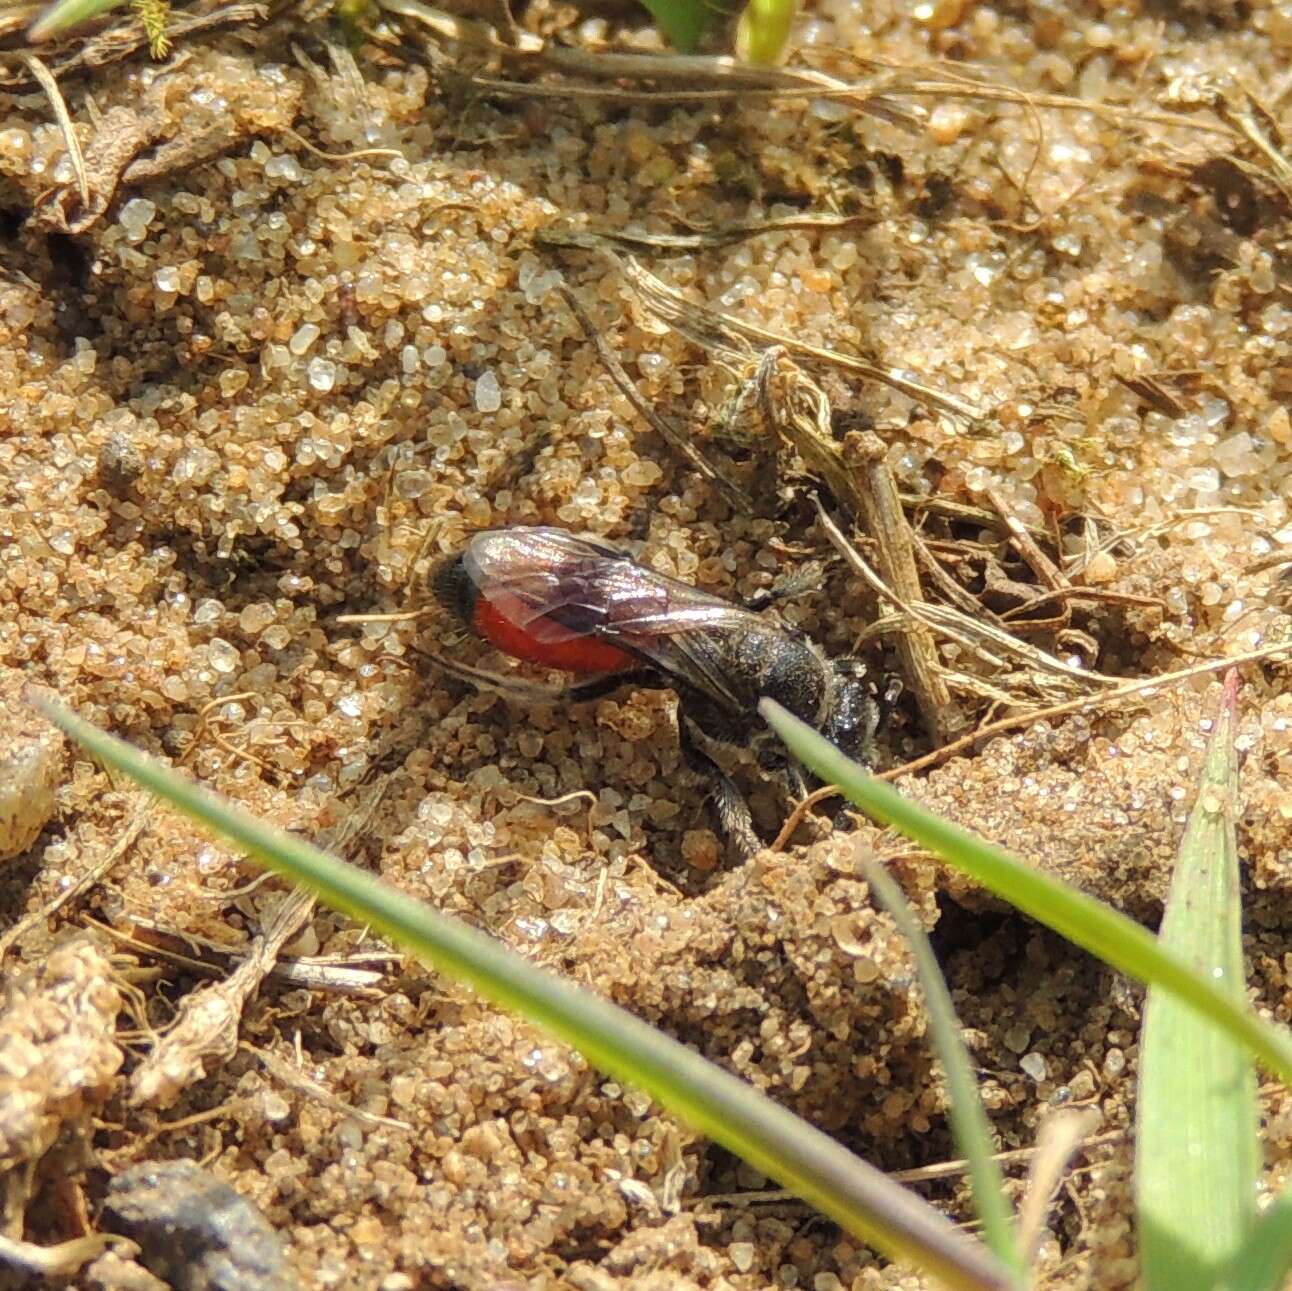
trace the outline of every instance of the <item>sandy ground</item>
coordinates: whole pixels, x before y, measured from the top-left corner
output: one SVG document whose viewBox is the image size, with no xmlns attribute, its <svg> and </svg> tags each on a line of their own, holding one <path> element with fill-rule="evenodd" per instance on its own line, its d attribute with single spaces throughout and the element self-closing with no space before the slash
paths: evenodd
<svg viewBox="0 0 1292 1291">
<path fill-rule="evenodd" d="M 1055 1107 L 1097 1108 L 1100 1136 L 1058 1198 L 1040 1254 L 1050 1285 L 1122 1287 L 1135 1275 L 1127 1176 L 1140 1001 L 1115 976 L 869 825 L 805 824 L 789 849 L 732 865 L 678 752 L 672 695 L 638 690 L 578 708 L 523 709 L 445 678 L 419 649 L 499 666 L 446 619 L 342 625 L 337 617 L 416 605 L 424 560 L 489 524 L 557 523 L 623 540 L 651 566 L 731 597 L 762 590 L 812 556 L 828 561 L 823 583 L 782 611 L 837 656 L 879 613 L 875 595 L 831 557 L 789 453 L 768 491 L 769 431 L 736 388 L 750 366 L 669 331 L 607 256 L 541 246 L 538 234 L 593 228 L 668 234 L 780 220 L 762 235 L 639 261 L 685 297 L 789 338 L 894 368 L 984 413 L 972 423 L 835 365 L 809 363 L 843 429 L 875 427 L 913 519 L 958 587 L 999 615 L 1048 590 L 1035 565 L 1008 545 L 1001 510 L 1031 529 L 1066 591 L 1017 635 L 1076 667 L 1127 680 L 1261 647 L 1284 623 L 1276 554 L 1292 537 L 1292 268 L 1286 159 L 1292 14 L 1286 2 L 1212 3 L 840 3 L 810 5 L 799 30 L 801 64 L 892 89 L 892 102 L 927 119 L 905 130 L 837 98 L 620 101 L 611 95 L 481 93 L 460 70 L 530 81 L 532 71 L 406 32 L 403 40 L 330 57 L 322 26 L 194 37 L 171 67 L 134 58 L 63 83 L 93 183 L 84 203 L 46 96 L 31 86 L 0 94 L 0 706 L 14 758 L 0 800 L 0 937 L 93 872 L 97 881 L 4 941 L 8 1034 L 26 1036 L 24 1118 L 0 1125 L 7 1232 L 50 1244 L 97 1225 L 109 1177 L 144 1159 L 198 1159 L 264 1211 L 302 1286 L 830 1288 L 917 1285 L 795 1202 L 764 1197 L 765 1180 L 543 1037 L 323 912 L 285 916 L 282 888 L 44 735 L 19 704 L 25 678 L 276 822 L 305 832 L 684 1039 L 889 1170 L 929 1166 L 955 1157 L 905 951 L 859 878 L 859 853 L 887 856 L 937 941 L 1003 1149 L 1028 1148 Z M 1041 722 L 904 783 L 909 793 L 1153 924 L 1190 803 L 1218 684 L 1207 675 L 1095 715 Z M 1257 1001 L 1288 1019 L 1291 705 L 1280 669 L 1247 669 L 1242 722 L 1250 968 Z M 205 1055 L 152 1049 L 194 991 L 269 927 L 290 956 L 367 956 L 358 996 L 271 979 L 213 1021 Z M 743 511 L 656 434 L 614 386 L 555 287 L 563 276 L 614 346 L 647 403 L 674 419 L 751 503 Z M 942 653 L 965 721 L 1072 694 L 951 644 Z M 659 49 L 652 33 L 538 6 L 522 25 L 573 49 Z M 746 759 L 734 769 L 770 837 L 785 814 L 785 796 Z M 911 703 L 888 723 L 882 757 L 896 763 L 930 746 Z M 106 1254 L 74 1280 L 92 1288 L 148 1286 L 140 1269 Z M 1271 1179 L 1288 1161 L 1284 1095 L 1266 1103 Z M 956 1175 L 918 1185 L 959 1220 L 970 1214 Z M 37 1056 L 56 1034 L 75 1037 L 59 1089 Z M 878 679 L 901 666 L 888 636 L 860 646 Z M 848 224 L 783 227 L 804 214 L 856 217 Z M 23 1002 L 53 1009 L 36 1035 Z"/>
</svg>

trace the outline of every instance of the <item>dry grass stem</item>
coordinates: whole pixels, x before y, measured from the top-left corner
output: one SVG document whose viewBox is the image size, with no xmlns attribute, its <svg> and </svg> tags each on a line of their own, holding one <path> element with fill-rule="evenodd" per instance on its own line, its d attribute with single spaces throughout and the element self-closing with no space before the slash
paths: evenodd
<svg viewBox="0 0 1292 1291">
<path fill-rule="evenodd" d="M 908 683 L 915 697 L 926 728 L 940 744 L 955 736 L 964 724 L 964 718 L 954 703 L 944 678 L 933 634 L 920 616 L 920 607 L 925 604 L 910 526 L 902 507 L 891 468 L 887 464 L 885 446 L 873 432 L 848 434 L 844 443 L 844 459 L 861 482 L 862 522 L 876 546 L 880 574 L 912 619 L 898 640 L 898 651 Z"/>
<path fill-rule="evenodd" d="M 763 348 L 779 346 L 790 352 L 888 385 L 914 400 L 973 424 L 982 420 L 984 413 L 972 404 L 929 387 L 894 370 L 882 368 L 863 360 L 788 337 L 690 300 L 646 269 L 632 256 L 621 256 L 604 245 L 600 251 L 615 262 L 645 306 L 666 324 L 702 348 L 720 353 L 734 360 L 748 360 L 756 345 Z"/>
<path fill-rule="evenodd" d="M 999 488 L 989 488 L 983 493 L 1003 522 L 1011 543 L 1023 558 L 1046 589 L 1052 593 L 1068 587 L 1068 580 L 1050 558 L 1039 546 L 1025 526 L 1016 518 L 1008 501 Z"/>
<path fill-rule="evenodd" d="M 802 1204 L 792 1193 L 782 1189 L 759 1189 L 739 1192 L 705 1194 L 696 1198 L 694 1205 L 742 1205 L 783 1202 Z M 925 1166 L 890 1172 L 888 1177 L 900 1183 L 920 1183 L 960 1177 L 967 1173 L 968 1161 L 961 1159 L 954 1159 Z M 992 1159 L 1002 1166 L 1032 1162 L 1043 1149 L 1042 1143 L 1032 1147 L 1005 1150 L 994 1154 Z M 1084 1138 L 1078 1146 L 1083 1150 L 1124 1142 L 1127 1136 L 1126 1130 L 1113 1130 L 1097 1136 Z"/>
<path fill-rule="evenodd" d="M 439 613 L 438 607 L 423 607 L 415 610 L 367 614 L 348 614 L 336 616 L 334 621 L 339 624 L 392 623 L 413 622 Z"/>
<path fill-rule="evenodd" d="M 281 899 L 258 935 L 252 941 L 245 958 L 226 980 L 200 987 L 184 998 L 174 1022 L 131 1076 L 131 1101 L 137 1105 L 169 1105 L 186 1085 L 209 1074 L 208 1064 L 222 1064 L 236 1052 L 243 1009 L 275 966 L 283 947 L 299 934 L 314 912 L 316 898 L 303 889 L 293 889 Z M 390 782 L 387 776 L 371 790 L 362 808 L 348 816 L 336 830 L 325 830 L 319 845 L 341 850 L 360 833 L 375 812 Z"/>
<path fill-rule="evenodd" d="M 115 106 L 97 122 L 78 176 L 85 182 L 76 190 L 79 201 L 62 185 L 54 187 L 37 205 L 33 214 L 38 223 L 54 231 L 73 234 L 84 233 L 104 215 L 127 169 L 137 156 L 161 139 L 167 119 L 161 105 L 162 91 L 156 89 L 136 107 Z"/>
<path fill-rule="evenodd" d="M 384 159 L 403 158 L 404 154 L 401 150 L 392 148 L 364 148 L 342 153 L 327 152 L 311 142 L 298 132 L 290 127 L 284 127 L 280 133 L 288 137 L 313 155 L 328 162 L 339 163 L 367 159 Z"/>
<path fill-rule="evenodd" d="M 574 248 L 597 251 L 608 245 L 628 251 L 638 250 L 664 255 L 692 253 L 699 250 L 720 248 L 766 234 L 796 230 L 821 231 L 872 223 L 874 218 L 868 214 L 848 215 L 809 212 L 789 217 L 724 223 L 682 234 L 662 234 L 610 229 L 544 229 L 535 240 L 539 245 L 551 248 Z"/>
<path fill-rule="evenodd" d="M 135 953 L 166 962 L 202 976 L 222 977 L 245 961 L 246 952 L 193 934 L 170 929 L 143 917 L 133 916 L 133 934 L 92 919 L 84 920 Z M 376 954 L 363 953 L 341 959 L 314 957 L 279 957 L 266 976 L 287 988 L 300 988 L 334 995 L 376 1000 L 383 996 L 380 987 L 386 973 L 372 965 L 384 962 L 398 962 L 401 957 L 393 953 L 385 952 Z"/>
<path fill-rule="evenodd" d="M 927 515 L 939 517 L 951 522 L 969 524 L 988 530 L 1002 530 L 1002 521 L 997 513 L 970 502 L 940 495 L 928 496 L 916 494 L 902 494 L 901 499 L 904 505 L 919 515 Z M 1038 537 L 1048 536 L 1041 528 L 1025 525 L 1028 532 Z"/>
<path fill-rule="evenodd" d="M 1060 1111 L 1046 1118 L 1040 1125 L 1018 1218 L 1019 1238 L 1028 1268 L 1034 1267 L 1041 1237 L 1055 1196 L 1074 1157 L 1093 1141 L 1091 1136 L 1102 1120 L 1100 1113 L 1092 1108 Z"/>
<path fill-rule="evenodd" d="M 1093 687 L 1117 685 L 1119 679 L 1076 667 L 1011 635 L 1001 628 L 980 619 L 975 619 L 951 607 L 925 601 L 907 603 L 877 573 L 818 504 L 818 520 L 830 541 L 849 567 L 880 596 L 897 607 L 900 616 L 883 618 L 872 623 L 863 635 L 863 639 L 892 630 L 904 631 L 906 622 L 913 619 L 967 649 L 990 669 L 1001 673 L 1007 669 L 1011 660 L 1029 670 L 1027 683 L 1041 695 L 1056 687 L 1070 691 L 1076 688 L 1088 693 Z M 1024 702 L 1016 695 L 1013 702 Z"/>
<path fill-rule="evenodd" d="M 597 80 L 653 81 L 674 86 L 695 85 L 732 92 L 801 97 L 829 96 L 852 104 L 860 111 L 914 132 L 923 126 L 924 110 L 902 107 L 869 86 L 847 83 L 819 71 L 798 67 L 758 67 L 726 56 L 622 53 L 607 51 L 593 52 L 549 44 L 538 51 L 524 50 L 507 51 L 505 56 L 546 69 Z"/>
<path fill-rule="evenodd" d="M 1016 105 L 1036 118 L 1042 110 L 1086 113 L 1121 126 L 1156 126 L 1194 133 L 1227 134 L 1226 126 L 1202 121 L 1186 113 L 1146 110 L 1059 94 L 1039 94 L 947 72 L 944 64 L 933 65 L 941 75 L 928 76 L 928 67 L 893 68 L 872 62 L 869 82 L 852 82 L 806 67 L 761 68 L 743 64 L 731 58 L 702 55 L 625 53 L 602 50 L 594 52 L 558 45 L 521 31 L 506 40 L 488 23 L 454 15 L 415 0 L 380 0 L 381 9 L 414 22 L 437 37 L 528 69 L 553 72 L 587 81 L 651 82 L 669 89 L 645 89 L 582 83 L 534 83 L 481 76 L 461 66 L 452 69 L 481 92 L 522 97 L 585 98 L 619 102 L 781 101 L 806 98 L 843 100 L 874 117 L 913 132 L 924 127 L 925 109 L 902 104 L 901 99 L 965 100 Z"/>
<path fill-rule="evenodd" d="M 614 383 L 645 420 L 677 454 L 692 465 L 713 484 L 737 514 L 752 514 L 752 506 L 742 491 L 715 468 L 699 451 L 687 436 L 670 421 L 652 408 L 642 397 L 616 355 L 568 286 L 562 281 L 559 285 L 560 292 Z"/>
<path fill-rule="evenodd" d="M 29 69 L 33 78 L 47 96 L 57 122 L 63 135 L 68 157 L 74 172 L 82 205 L 88 205 L 90 192 L 83 155 L 73 122 L 55 78 L 41 60 L 32 53 L 23 53 L 22 59 Z"/>
<path fill-rule="evenodd" d="M 255 1047 L 244 1041 L 238 1047 L 255 1057 L 274 1078 L 293 1090 L 334 1111 L 373 1127 L 382 1127 L 412 1132 L 413 1127 L 404 1121 L 374 1113 L 345 1102 L 299 1069 L 269 1051 Z"/>
<path fill-rule="evenodd" d="M 1009 683 L 1022 681 L 1009 674 L 1003 675 L 998 684 L 983 677 L 951 669 L 943 669 L 943 676 L 947 687 L 956 693 L 971 696 L 990 704 L 1002 705 L 1006 707 L 1014 707 L 1018 701 L 1016 692 L 1007 688 Z"/>
<path fill-rule="evenodd" d="M 768 849 L 774 852 L 783 851 L 794 833 L 808 812 L 819 803 L 839 795 L 840 791 L 836 785 L 825 785 L 809 793 L 796 804 L 787 817 L 773 842 L 768 845 Z"/>
<path fill-rule="evenodd" d="M 197 988 L 182 1000 L 175 1022 L 131 1075 L 131 1101 L 137 1105 L 169 1106 L 185 1086 L 209 1074 L 209 1064 L 222 1064 L 236 1052 L 241 1015 L 248 1000 L 256 993 L 284 945 L 299 933 L 315 908 L 313 896 L 298 888 L 285 896 L 264 929 L 253 940 L 248 955 L 226 980 Z"/>
<path fill-rule="evenodd" d="M 1224 126 L 1211 124 L 1186 114 L 1161 111 L 1145 111 L 1123 106 L 1096 102 L 1078 97 L 1053 94 L 1039 94 L 1010 87 L 989 84 L 966 77 L 941 79 L 903 80 L 904 75 L 918 74 L 919 68 L 901 70 L 881 87 L 882 93 L 896 97 L 930 98 L 940 100 L 966 99 L 987 102 L 1002 102 L 1038 110 L 1087 113 L 1118 125 L 1154 125 L 1196 133 L 1227 134 Z"/>
<path fill-rule="evenodd" d="M 47 920 L 97 886 L 137 841 L 148 824 L 155 804 L 150 794 L 139 793 L 132 796 L 133 810 L 129 821 L 123 833 L 106 853 L 87 867 L 80 876 L 39 909 L 21 919 L 0 936 L 0 963 L 11 948 L 32 928 Z"/>
<path fill-rule="evenodd" d="M 529 70 L 554 72 L 593 81 L 646 81 L 671 87 L 666 90 L 647 92 L 589 85 L 548 86 L 480 77 L 462 68 L 454 69 L 477 88 L 488 92 L 540 97 L 546 95 L 642 101 L 643 93 L 675 102 L 694 101 L 698 97 L 815 97 L 825 94 L 850 102 L 860 111 L 913 132 L 923 127 L 924 110 L 904 107 L 863 85 L 849 84 L 813 69 L 759 67 L 725 56 L 587 51 L 547 42 L 530 33 L 515 31 L 505 40 L 494 26 L 482 21 L 460 17 L 415 0 L 380 0 L 382 10 L 412 21 L 442 39 L 480 50 Z"/>
<path fill-rule="evenodd" d="M 1053 602 L 1098 602 L 1148 608 L 1158 608 L 1165 613 L 1167 608 L 1161 598 L 1118 592 L 1111 589 L 1065 586 L 1038 595 L 1021 605 L 1007 611 L 1000 617 L 1001 621 L 1008 622 L 1030 613 L 1043 605 Z M 1017 624 L 1021 628 L 1029 625 Z"/>
<path fill-rule="evenodd" d="M 963 586 L 947 572 L 918 531 L 911 529 L 912 545 L 920 565 L 931 581 L 948 601 L 963 612 L 970 615 L 981 615 L 991 622 L 999 624 L 1000 618 L 984 606 Z"/>
<path fill-rule="evenodd" d="M 1097 695 L 1091 695 L 997 720 L 963 736 L 949 744 L 882 774 L 880 778 L 891 781 L 938 765 L 953 756 L 969 749 L 981 740 L 1042 721 L 1080 712 L 1088 712 L 1115 706 L 1125 700 L 1188 680 L 1192 678 L 1283 656 L 1292 662 L 1292 642 L 1276 642 L 1244 653 L 1207 661 L 1176 671 L 1134 681 Z"/>
</svg>

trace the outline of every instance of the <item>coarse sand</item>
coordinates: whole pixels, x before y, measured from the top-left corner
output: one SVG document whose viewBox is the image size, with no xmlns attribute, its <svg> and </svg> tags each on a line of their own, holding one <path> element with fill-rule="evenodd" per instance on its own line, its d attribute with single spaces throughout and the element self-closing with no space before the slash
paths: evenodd
<svg viewBox="0 0 1292 1291">
<path fill-rule="evenodd" d="M 338 623 L 420 605 L 426 562 L 487 525 L 557 524 L 614 537 L 654 568 L 732 598 L 765 590 L 813 557 L 824 580 L 780 612 L 837 656 L 880 614 L 874 594 L 831 557 L 791 454 L 762 494 L 768 430 L 739 386 L 749 370 L 666 327 L 605 254 L 542 245 L 542 233 L 634 230 L 649 236 L 772 222 L 772 230 L 714 246 L 636 248 L 637 261 L 688 298 L 788 338 L 890 367 L 984 412 L 971 423 L 833 365 L 811 365 L 841 428 L 874 428 L 916 525 L 949 578 L 1038 649 L 1120 680 L 1263 645 L 1286 623 L 1277 552 L 1292 539 L 1292 182 L 1279 131 L 1292 138 L 1292 4 L 1117 0 L 819 0 L 798 19 L 795 62 L 850 81 L 881 82 L 924 123 L 906 130 L 837 97 L 678 99 L 482 91 L 467 74 L 534 79 L 418 27 L 346 54 L 327 25 L 284 19 L 196 36 L 162 65 L 140 55 L 61 82 L 96 185 L 120 139 L 149 162 L 87 210 L 47 95 L 32 84 L 0 94 L 0 844 L 0 933 L 97 874 L 4 947 L 0 1053 L 29 1055 L 0 1079 L 6 1231 L 48 1244 L 97 1226 L 109 1176 L 147 1159 L 197 1160 L 264 1211 L 303 1286 L 326 1288 L 867 1288 L 920 1286 L 740 1163 L 525 1025 L 321 910 L 292 925 L 286 958 L 370 955 L 350 994 L 272 977 L 249 992 L 200 1056 L 138 1073 L 187 996 L 228 974 L 285 900 L 283 887 L 51 737 L 21 703 L 26 680 L 278 824 L 306 833 L 691 1044 L 889 1171 L 955 1158 L 907 952 L 861 879 L 859 855 L 888 857 L 939 949 L 1002 1149 L 1027 1149 L 1055 1107 L 1097 1108 L 1098 1135 L 1056 1201 L 1039 1253 L 1047 1286 L 1121 1288 L 1135 1279 L 1128 1177 L 1140 996 L 1112 973 L 870 824 L 808 820 L 788 849 L 732 865 L 679 753 L 671 693 L 637 689 L 583 706 L 527 709 L 445 677 L 420 650 L 505 667 L 447 618 Z M 1214 674 L 1103 712 L 1038 722 L 902 784 L 916 798 L 1155 926 L 1218 700 Z M 1249 667 L 1241 694 L 1247 950 L 1255 1000 L 1286 1022 L 1292 957 L 1292 703 L 1281 666 Z M 671 419 L 756 502 L 743 513 L 660 437 L 614 385 L 557 288 L 573 289 L 651 406 Z M 578 50 L 662 51 L 639 14 L 537 3 L 519 17 L 526 32 Z M 1001 716 L 1028 670 L 942 643 L 965 718 Z M 1002 509 L 1028 530 L 1076 595 L 1008 617 L 1048 589 L 995 521 Z M 784 792 L 738 749 L 733 769 L 770 838 L 786 812 Z M 1267 1089 L 1263 1106 L 1271 1183 L 1290 1163 L 1287 1094 Z M 109 1252 L 71 1280 L 96 1291 L 149 1285 L 138 1265 Z M 882 752 L 894 764 L 928 749 L 913 706 L 899 701 Z M 968 1188 L 952 1173 L 914 1186 L 966 1222 Z M 877 678 L 898 667 L 890 636 L 860 645 Z"/>
</svg>

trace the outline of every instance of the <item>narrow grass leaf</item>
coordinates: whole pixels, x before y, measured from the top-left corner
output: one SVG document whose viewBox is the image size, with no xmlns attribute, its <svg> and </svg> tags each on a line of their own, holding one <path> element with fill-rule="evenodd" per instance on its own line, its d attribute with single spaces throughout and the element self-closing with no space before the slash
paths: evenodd
<svg viewBox="0 0 1292 1291">
<path fill-rule="evenodd" d="M 682 52 L 694 52 L 701 36 L 722 14 L 722 10 L 706 0 L 643 0 L 655 23 L 675 47 Z"/>
<path fill-rule="evenodd" d="M 63 33 L 115 7 L 123 6 L 125 0 L 58 0 L 42 12 L 28 28 L 27 35 L 34 42 L 39 42 Z"/>
<path fill-rule="evenodd" d="M 749 0 L 738 21 L 736 47 L 739 56 L 752 64 L 773 65 L 780 62 L 788 46 L 793 19 L 797 8 L 796 0 Z"/>
<path fill-rule="evenodd" d="M 694 1127 L 773 1178 L 887 1256 L 917 1265 L 948 1287 L 979 1290 L 1018 1288 L 1015 1277 L 987 1248 L 963 1234 L 933 1208 L 825 1135 L 706 1059 L 614 1005 L 537 967 L 490 937 L 419 902 L 360 869 L 331 856 L 298 837 L 265 824 L 118 739 L 80 720 L 61 706 L 32 697 L 34 706 L 105 764 L 115 768 L 267 866 L 314 891 L 331 906 L 382 932 L 398 945 L 575 1047 L 601 1070 L 640 1087 Z"/>
<path fill-rule="evenodd" d="M 1137 923 L 1086 894 L 1024 864 L 1011 854 L 924 810 L 847 758 L 813 729 L 770 700 L 762 700 L 759 711 L 797 757 L 827 783 L 836 783 L 851 801 L 880 821 L 891 825 L 1014 906 L 1127 975 L 1169 991 L 1216 1024 L 1292 1088 L 1292 1044 L 1285 1030 L 1264 1021 L 1209 977 L 1202 974 Z"/>
<path fill-rule="evenodd" d="M 1245 1291 L 1279 1291 L 1289 1285 L 1289 1271 L 1292 1267 L 1292 1187 L 1285 1186 L 1283 1191 L 1259 1217 L 1250 1236 L 1222 1277 L 1222 1285 Z"/>
<path fill-rule="evenodd" d="M 1231 1287 L 1224 1275 L 1253 1231 L 1260 1164 L 1255 1072 L 1243 1047 L 1179 999 L 1154 986 L 1147 998 L 1140 1049 L 1135 1176 L 1142 1273 L 1147 1291 L 1165 1291 L 1186 1286 Z M 1196 800 L 1180 849 L 1159 934 L 1160 942 L 1241 1006 L 1245 994 L 1241 930 L 1241 895 L 1236 831 L 1238 768 L 1235 747 L 1237 673 L 1229 675 Z"/>
<path fill-rule="evenodd" d="M 930 1031 L 948 1087 L 950 1125 L 960 1153 L 967 1163 L 975 1210 L 982 1224 L 984 1240 L 1001 1260 L 1022 1278 L 1024 1263 L 1001 1171 L 996 1160 L 990 1123 L 983 1107 L 971 1060 L 962 1038 L 961 1025 L 929 940 L 912 912 L 899 886 L 879 862 L 873 861 L 864 866 L 864 875 L 872 890 L 910 945 L 929 1017 Z"/>
</svg>

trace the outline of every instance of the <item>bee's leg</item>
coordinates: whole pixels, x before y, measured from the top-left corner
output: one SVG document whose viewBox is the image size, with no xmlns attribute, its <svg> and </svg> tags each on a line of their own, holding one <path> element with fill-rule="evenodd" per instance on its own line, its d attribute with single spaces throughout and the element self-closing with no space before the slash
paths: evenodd
<svg viewBox="0 0 1292 1291">
<path fill-rule="evenodd" d="M 625 686 L 649 684 L 655 675 L 648 670 L 602 674 L 583 682 L 568 686 L 551 687 L 475 668 L 424 648 L 421 653 L 451 675 L 485 690 L 493 691 L 506 697 L 531 703 L 558 704 L 576 703 L 602 697 Z"/>
<path fill-rule="evenodd" d="M 558 691 L 560 703 L 580 703 L 603 697 L 623 688 L 632 686 L 658 688 L 659 684 L 658 676 L 650 670 L 638 670 L 604 674 L 580 683 L 573 684 Z"/>
<path fill-rule="evenodd" d="M 711 798 L 720 833 L 731 845 L 743 861 L 761 850 L 763 844 L 753 827 L 752 815 L 738 788 L 717 763 L 700 747 L 689 718 L 680 715 L 679 728 L 681 750 L 690 768 L 711 785 Z"/>
<path fill-rule="evenodd" d="M 790 796 L 797 801 L 805 797 L 809 791 L 808 783 L 801 768 L 796 761 L 787 761 L 783 769 Z"/>
</svg>

